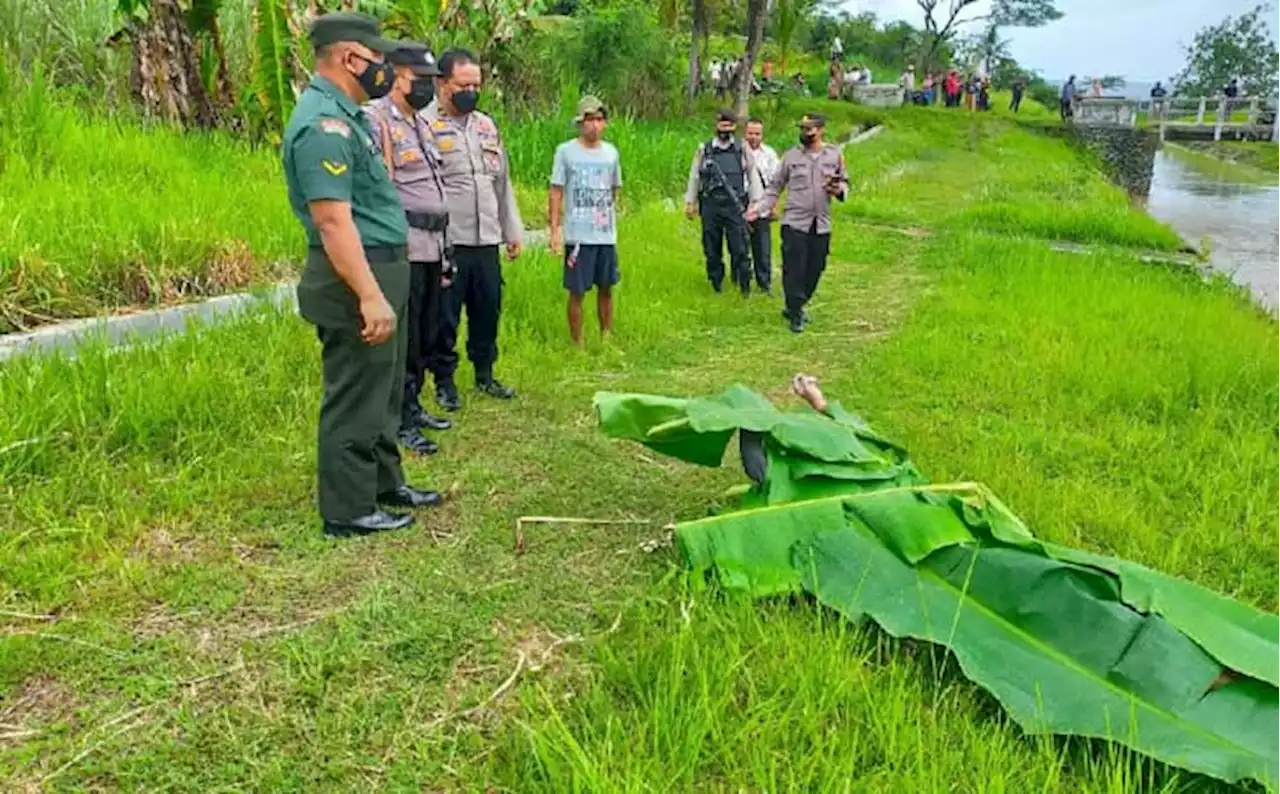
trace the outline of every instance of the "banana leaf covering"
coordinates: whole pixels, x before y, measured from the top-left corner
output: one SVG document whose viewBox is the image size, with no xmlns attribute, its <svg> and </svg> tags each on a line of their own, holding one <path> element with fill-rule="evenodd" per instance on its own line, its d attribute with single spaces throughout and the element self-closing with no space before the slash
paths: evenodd
<svg viewBox="0 0 1280 794">
<path fill-rule="evenodd" d="M 691 399 L 605 392 L 595 395 L 595 410 L 605 432 L 691 463 L 718 467 L 735 432 L 761 446 L 765 466 L 733 511 L 676 526 L 677 544 L 689 568 L 714 577 L 721 587 L 763 597 L 802 591 L 854 621 L 870 619 L 891 635 L 940 643 L 955 655 L 965 675 L 991 693 L 1025 732 L 1086 736 L 1113 741 L 1169 764 L 1234 783 L 1252 778 L 1273 790 L 1280 775 L 1280 622 L 1275 615 L 1134 563 L 1038 540 L 1012 511 L 980 483 L 928 484 L 901 448 L 834 403 L 825 414 L 781 412 L 765 398 L 739 385 L 716 397 Z"/>
</svg>

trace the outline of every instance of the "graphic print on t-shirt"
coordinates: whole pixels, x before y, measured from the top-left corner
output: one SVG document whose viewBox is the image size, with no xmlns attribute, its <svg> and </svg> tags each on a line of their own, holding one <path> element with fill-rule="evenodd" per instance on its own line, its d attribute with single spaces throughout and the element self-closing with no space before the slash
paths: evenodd
<svg viewBox="0 0 1280 794">
<path fill-rule="evenodd" d="M 616 149 L 603 141 L 596 147 L 586 148 L 575 139 L 559 146 L 554 160 L 551 184 L 562 186 L 564 191 L 564 238 L 568 243 L 616 245 L 615 214 L 613 196 L 614 189 L 621 184 L 620 169 Z"/>
</svg>

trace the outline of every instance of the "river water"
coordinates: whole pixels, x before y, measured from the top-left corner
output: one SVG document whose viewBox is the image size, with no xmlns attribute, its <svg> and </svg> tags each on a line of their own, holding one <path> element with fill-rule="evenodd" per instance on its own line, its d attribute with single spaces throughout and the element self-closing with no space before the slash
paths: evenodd
<svg viewBox="0 0 1280 794">
<path fill-rule="evenodd" d="M 1168 224 L 1193 246 L 1200 247 L 1203 240 L 1208 242 L 1210 265 L 1250 289 L 1259 301 L 1273 312 L 1277 309 L 1280 273 L 1280 188 L 1274 180 L 1268 184 L 1250 184 L 1232 179 L 1228 169 L 1208 171 L 1162 149 L 1156 152 L 1151 188 L 1145 208 L 1155 218 Z"/>
</svg>

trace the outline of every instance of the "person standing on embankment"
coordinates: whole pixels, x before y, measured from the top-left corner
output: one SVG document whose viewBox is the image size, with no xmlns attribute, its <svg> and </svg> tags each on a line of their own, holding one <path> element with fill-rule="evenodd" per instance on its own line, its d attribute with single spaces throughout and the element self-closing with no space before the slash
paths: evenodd
<svg viewBox="0 0 1280 794">
<path fill-rule="evenodd" d="M 450 421 L 430 415 L 421 405 L 420 396 L 427 372 L 441 373 L 439 344 L 443 287 L 452 279 L 452 264 L 446 258 L 447 215 L 439 154 L 419 113 L 434 97 L 434 79 L 439 73 L 434 56 L 425 45 L 407 41 L 387 56 L 396 71 L 391 93 L 366 105 L 387 169 L 399 193 L 408 227 L 408 253 L 411 275 L 407 312 L 407 365 L 398 439 L 404 447 L 418 454 L 435 454 L 439 446 L 422 433 L 422 429 L 446 430 L 451 427 Z"/>
<path fill-rule="evenodd" d="M 849 188 L 841 149 L 824 143 L 825 117 L 820 114 L 805 114 L 800 123 L 800 144 L 786 153 L 758 208 L 758 214 L 768 216 L 774 209 L 784 189 L 788 196 L 782 220 L 783 289 L 786 304 L 783 313 L 793 334 L 802 332 L 809 319 L 804 307 L 813 296 L 825 267 L 829 249 L 831 230 L 830 202 L 833 197 L 843 200 Z M 748 213 L 748 220 L 754 219 L 757 210 Z"/>
<path fill-rule="evenodd" d="M 548 200 L 549 246 L 554 253 L 564 255 L 563 284 L 568 293 L 567 317 L 572 343 L 583 347 L 583 296 L 593 288 L 597 289 L 597 312 L 602 338 L 611 335 L 613 316 L 613 288 L 619 281 L 615 203 L 622 181 L 619 155 L 615 147 L 602 139 L 607 122 L 607 109 L 597 97 L 587 95 L 579 101 L 574 120 L 580 132 L 575 139 L 561 143 L 554 153 Z"/>
<path fill-rule="evenodd" d="M 767 295 L 772 295 L 771 278 L 772 273 L 771 250 L 771 239 L 772 221 L 777 218 L 775 215 L 758 217 L 753 223 L 748 224 L 749 240 L 749 252 L 756 283 L 759 289 Z M 770 182 L 779 165 L 779 158 L 775 150 L 764 142 L 764 125 L 761 119 L 753 117 L 747 121 L 745 129 L 745 141 L 758 177 L 762 186 Z"/>
<path fill-rule="evenodd" d="M 702 240 L 708 280 L 716 292 L 722 292 L 725 273 L 723 261 L 723 245 L 727 243 L 733 280 L 746 298 L 750 293 L 751 275 L 748 254 L 747 228 L 745 214 L 759 199 L 763 191 L 749 152 L 734 136 L 737 118 L 731 110 L 723 109 L 717 113 L 716 136 L 699 147 L 692 161 L 685 196 L 685 208 L 688 219 L 700 215 L 702 226 Z"/>
<path fill-rule="evenodd" d="M 510 400 L 516 392 L 496 379 L 492 371 L 498 357 L 497 339 L 503 286 L 499 248 L 504 243 L 508 260 L 515 260 L 521 252 L 523 227 L 511 181 L 508 159 L 498 128 L 491 118 L 477 110 L 482 73 L 473 53 L 455 48 L 440 55 L 437 98 L 422 112 L 441 157 L 449 221 L 449 234 L 456 271 L 447 313 L 442 324 L 441 347 L 446 351 L 437 383 L 437 402 L 448 411 L 456 410 L 462 406 L 453 378 L 457 363 L 456 338 L 464 306 L 468 316 L 467 354 L 474 367 L 476 391 L 491 397 Z"/>
<path fill-rule="evenodd" d="M 415 508 L 439 504 L 441 495 L 406 485 L 396 440 L 403 390 L 406 344 L 404 317 L 411 278 L 405 249 L 409 233 L 400 199 L 386 171 L 372 130 L 358 103 L 386 95 L 395 77 L 385 57 L 397 44 L 382 38 L 377 20 L 361 13 L 334 13 L 316 19 L 309 33 L 316 57 L 316 76 L 300 97 L 286 127 L 281 153 L 290 206 L 306 232 L 309 248 L 296 294 L 301 315 L 316 327 L 322 351 L 324 389 L 318 427 L 318 500 L 325 533 L 334 536 L 363 535 L 412 525 L 413 516 L 384 512 L 379 505 Z"/>
</svg>

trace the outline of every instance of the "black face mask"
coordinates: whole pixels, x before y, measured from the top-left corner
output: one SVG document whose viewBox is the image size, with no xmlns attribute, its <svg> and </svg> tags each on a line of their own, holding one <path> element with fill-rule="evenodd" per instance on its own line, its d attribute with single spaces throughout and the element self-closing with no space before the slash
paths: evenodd
<svg viewBox="0 0 1280 794">
<path fill-rule="evenodd" d="M 717 130 L 717 136 L 721 141 L 726 142 L 730 141 L 733 138 L 734 132 L 733 130 Z"/>
<path fill-rule="evenodd" d="M 808 146 L 812 144 L 816 138 L 816 133 L 801 133 L 799 136 L 799 140 L 802 145 Z"/>
<path fill-rule="evenodd" d="M 452 103 L 455 109 L 460 113 L 465 114 L 470 113 L 476 109 L 479 97 L 479 91 L 472 89 L 455 91 L 452 95 Z"/>
<path fill-rule="evenodd" d="M 371 100 L 381 98 L 387 95 L 391 89 L 395 77 L 393 65 L 386 61 L 379 63 L 358 55 L 355 56 L 367 64 L 364 71 L 355 77 L 362 89 Z"/>
<path fill-rule="evenodd" d="M 432 78 L 424 78 L 420 79 L 413 79 L 410 90 L 406 96 L 407 103 L 415 110 L 420 110 L 429 105 L 434 97 L 434 84 Z"/>
</svg>

